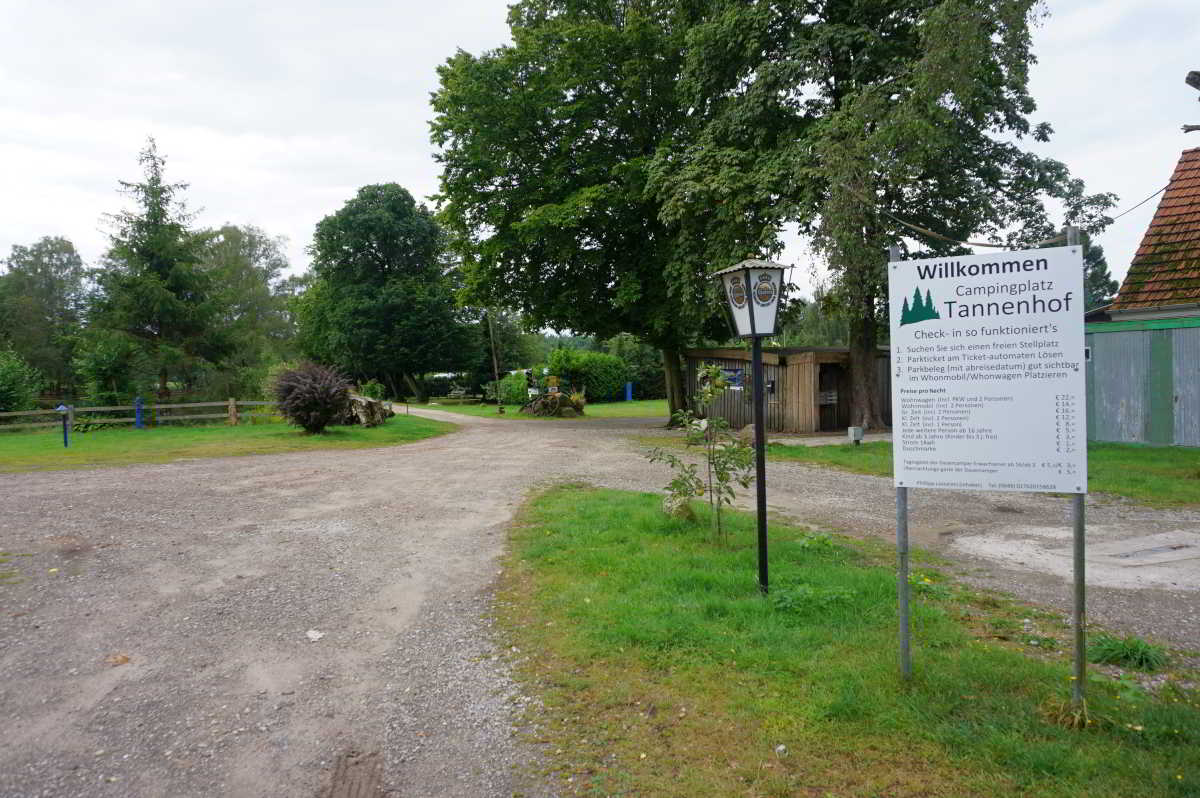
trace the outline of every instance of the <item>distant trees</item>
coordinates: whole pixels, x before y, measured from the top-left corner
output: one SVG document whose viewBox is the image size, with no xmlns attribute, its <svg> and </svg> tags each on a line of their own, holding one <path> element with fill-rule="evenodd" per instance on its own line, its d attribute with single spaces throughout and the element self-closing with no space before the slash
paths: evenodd
<svg viewBox="0 0 1200 798">
<path fill-rule="evenodd" d="M 836 296 L 831 295 L 822 283 L 814 287 L 813 297 L 809 300 L 799 299 L 789 301 L 781 313 L 779 343 L 785 347 L 809 347 L 813 346 L 838 347 L 846 346 L 848 341 L 848 322 L 844 311 L 840 306 Z"/>
<path fill-rule="evenodd" d="M 1111 303 L 1114 299 L 1120 285 L 1110 274 L 1102 246 L 1092 243 L 1090 235 L 1084 233 L 1081 239 L 1084 249 L 1084 281 L 1085 309 L 1089 311 Z"/>
<path fill-rule="evenodd" d="M 294 328 L 289 306 L 296 281 L 282 276 L 289 264 L 283 249 L 285 240 L 269 235 L 257 227 L 226 224 L 218 229 L 202 231 L 199 235 L 202 242 L 199 266 L 212 280 L 216 314 L 215 321 L 230 342 L 230 348 L 218 373 L 208 376 L 212 389 L 220 388 L 222 394 L 242 396 L 251 394 L 261 382 L 265 369 L 272 363 L 295 357 Z"/>
<path fill-rule="evenodd" d="M 41 374 L 25 362 L 21 357 L 11 350 L 0 350 L 0 412 L 18 411 L 32 409 L 41 386 Z"/>
<path fill-rule="evenodd" d="M 425 372 L 460 370 L 467 362 L 463 356 L 472 350 L 471 331 L 455 301 L 454 273 L 445 260 L 442 233 L 428 209 L 417 204 L 409 192 L 395 183 L 364 186 L 341 209 L 318 222 L 310 252 L 313 258 L 313 283 L 296 302 L 299 346 L 306 356 L 337 367 L 357 380 L 378 379 L 396 396 L 410 394 L 425 399 L 425 390 L 419 378 Z"/>
<path fill-rule="evenodd" d="M 86 276 L 82 259 L 71 242 L 62 237 L 44 237 L 29 246 L 13 246 L 11 253 L 4 262 L 8 272 L 0 275 L 0 341 L 43 376 L 49 389 L 59 392 L 73 388 L 74 380 L 71 364 L 78 341 L 87 297 Z"/>
</svg>

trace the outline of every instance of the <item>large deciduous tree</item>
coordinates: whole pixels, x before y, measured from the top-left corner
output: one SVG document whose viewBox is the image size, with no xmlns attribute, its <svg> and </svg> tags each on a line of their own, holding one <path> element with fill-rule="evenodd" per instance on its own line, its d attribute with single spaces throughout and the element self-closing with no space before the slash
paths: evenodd
<svg viewBox="0 0 1200 798">
<path fill-rule="evenodd" d="M 471 345 L 454 298 L 455 285 L 443 254 L 443 236 L 430 211 L 399 185 L 390 183 L 363 187 L 341 209 L 318 222 L 310 252 L 313 258 L 313 282 L 295 302 L 300 346 L 307 356 L 337 367 L 358 380 L 373 378 L 384 382 L 396 396 L 411 393 L 423 398 L 424 392 L 418 378 L 425 372 L 458 368 Z"/>
<path fill-rule="evenodd" d="M 833 292 L 849 321 L 855 423 L 877 427 L 882 421 L 875 384 L 874 359 L 887 324 L 885 250 L 905 237 L 919 239 L 926 254 L 964 251 L 958 244 L 920 235 L 896 221 L 896 216 L 961 241 L 977 235 L 1028 246 L 1053 232 L 1047 200 L 1063 204 L 1067 221 L 1094 230 L 1104 226 L 1112 195 L 1088 195 L 1063 164 L 1037 156 L 1022 145 L 1049 137 L 1050 126 L 1029 121 L 1036 107 L 1028 91 L 1030 27 L 1038 10 L 1036 0 L 886 0 L 870 3 L 713 0 L 703 22 L 693 26 L 678 100 L 696 120 L 689 139 L 659 150 L 652 178 L 667 220 L 685 226 L 711 226 L 724 215 L 755 222 L 765 231 L 794 220 L 811 236 L 834 276 Z"/>
<path fill-rule="evenodd" d="M 59 393 L 74 388 L 74 376 L 71 365 L 82 322 L 82 316 L 86 299 L 85 272 L 83 261 L 70 241 L 60 237 L 44 237 L 28 247 L 15 245 L 5 263 L 8 271 L 0 276 L 0 338 L 30 365 L 40 371 L 52 389 Z"/>
<path fill-rule="evenodd" d="M 222 384 L 227 395 L 246 395 L 260 384 L 264 370 L 273 362 L 285 361 L 294 357 L 294 328 L 288 308 L 294 282 L 282 276 L 289 264 L 284 251 L 284 238 L 271 236 L 257 227 L 226 224 L 219 228 L 202 232 L 200 266 L 212 280 L 218 308 L 218 322 L 231 340 L 232 347 L 221 372 L 210 376 Z"/>
<path fill-rule="evenodd" d="M 723 226 L 702 219 L 665 221 L 659 199 L 649 188 L 656 153 L 672 141 L 685 139 L 692 113 L 677 91 L 688 33 L 708 3 L 667 0 L 620 2 L 613 0 L 524 0 L 511 7 L 509 21 L 514 44 L 475 56 L 461 51 L 439 69 L 440 87 L 433 97 L 432 140 L 441 147 L 441 213 L 463 265 L 467 300 L 481 306 L 501 305 L 517 310 L 533 325 L 605 337 L 631 332 L 663 351 L 671 408 L 678 409 L 684 402 L 679 350 L 705 331 L 726 336 L 721 306 L 707 273 L 772 245 L 775 231 L 748 224 L 759 218 L 722 214 Z"/>
<path fill-rule="evenodd" d="M 143 170 L 143 182 L 121 182 L 122 189 L 133 201 L 135 208 L 110 216 L 113 230 L 104 268 L 96 273 L 98 289 L 91 320 L 96 328 L 125 335 L 137 341 L 157 371 L 159 396 L 168 396 L 170 379 L 193 371 L 198 361 L 217 366 L 231 351 L 232 341 L 220 323 L 221 306 L 211 273 L 200 266 L 205 240 L 189 227 L 192 219 L 181 196 L 188 184 L 167 182 L 164 176 L 165 160 L 159 153 L 152 138 L 138 158 Z"/>
</svg>

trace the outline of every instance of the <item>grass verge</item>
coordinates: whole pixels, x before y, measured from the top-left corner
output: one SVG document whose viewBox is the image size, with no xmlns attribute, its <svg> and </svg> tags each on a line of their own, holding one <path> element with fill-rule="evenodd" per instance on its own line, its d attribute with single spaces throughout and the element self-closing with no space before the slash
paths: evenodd
<svg viewBox="0 0 1200 798">
<path fill-rule="evenodd" d="M 1149 506 L 1174 507 L 1200 504 L 1200 449 L 1181 447 L 1154 447 L 1134 444 L 1090 443 L 1088 447 L 1089 491 L 1118 495 Z M 876 476 L 892 476 L 892 443 L 884 441 L 873 441 L 856 446 L 849 444 L 809 446 L 782 444 L 768 444 L 768 458 L 777 461 L 791 461 Z M 681 436 L 640 436 L 639 441 L 649 447 L 662 446 L 684 448 Z"/>
<path fill-rule="evenodd" d="M 542 698 L 537 736 L 548 745 L 549 772 L 563 791 L 579 795 L 766 796 L 1179 796 L 1200 794 L 1200 712 L 1195 695 L 1172 686 L 1165 701 L 1098 675 L 1089 687 L 1093 723 L 1074 732 L 1046 718 L 1068 693 L 1069 666 L 1058 654 L 1027 655 L 985 633 L 991 617 L 1006 618 L 995 600 L 962 591 L 929 570 L 916 578 L 914 679 L 908 686 L 897 679 L 893 573 L 844 541 L 779 525 L 772 527 L 772 595 L 757 594 L 752 518 L 732 512 L 733 544 L 722 548 L 709 543 L 705 519 L 693 524 L 665 518 L 656 495 L 566 487 L 550 491 L 529 504 L 513 532 L 513 544 L 497 603 L 502 628 L 520 652 L 516 670 Z"/>
<path fill-rule="evenodd" d="M 70 447 L 64 449 L 60 432 L 0 433 L 0 472 L 11 472 L 86 468 L 144 463 L 161 463 L 187 459 L 282 453 L 318 449 L 347 449 L 388 446 L 407 443 L 446 433 L 456 428 L 452 424 L 410 416 L 397 416 L 377 428 L 334 427 L 319 435 L 307 435 L 297 428 L 281 423 L 232 426 L 160 427 L 149 429 L 109 429 L 72 434 Z"/>
<path fill-rule="evenodd" d="M 585 405 L 585 413 L 581 420 L 592 418 L 654 418 L 661 417 L 665 423 L 669 416 L 667 400 L 634 400 L 636 401 L 589 404 Z M 501 418 L 508 420 L 543 420 L 554 421 L 559 419 L 530 416 L 519 413 L 520 405 L 505 405 L 505 414 L 498 414 L 495 405 L 444 405 L 431 403 L 430 405 L 412 406 L 445 411 L 467 415 Z"/>
</svg>

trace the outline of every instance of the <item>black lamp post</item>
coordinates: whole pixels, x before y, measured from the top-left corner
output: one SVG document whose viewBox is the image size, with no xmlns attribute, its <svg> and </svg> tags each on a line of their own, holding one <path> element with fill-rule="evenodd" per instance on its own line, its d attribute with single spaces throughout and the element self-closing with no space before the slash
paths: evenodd
<svg viewBox="0 0 1200 798">
<path fill-rule="evenodd" d="M 752 361 L 756 472 L 758 552 L 759 585 L 763 594 L 768 591 L 767 533 L 765 470 L 765 400 L 762 358 L 762 338 L 776 334 L 777 313 L 783 289 L 783 266 L 763 260 L 749 259 L 713 274 L 722 280 L 725 293 L 739 336 L 752 340 Z"/>
</svg>

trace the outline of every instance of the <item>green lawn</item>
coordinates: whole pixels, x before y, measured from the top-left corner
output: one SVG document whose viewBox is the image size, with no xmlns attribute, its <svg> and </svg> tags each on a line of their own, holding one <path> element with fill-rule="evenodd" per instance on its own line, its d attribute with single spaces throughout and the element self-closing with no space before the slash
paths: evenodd
<svg viewBox="0 0 1200 798">
<path fill-rule="evenodd" d="M 634 400 L 636 401 L 590 404 L 586 404 L 583 418 L 662 418 L 665 423 L 669 416 L 667 400 Z M 519 413 L 520 405 L 505 405 L 505 414 L 498 414 L 496 405 L 470 405 L 454 404 L 444 405 L 432 403 L 428 405 L 411 405 L 415 407 L 421 407 L 469 415 L 521 420 L 559 420 L 557 419 L 531 416 Z"/>
<path fill-rule="evenodd" d="M 1200 699 L 1177 683 L 1196 674 L 1175 672 L 1157 699 L 1133 685 L 1093 673 L 1088 688 L 1092 723 L 1077 732 L 1055 722 L 1069 693 L 1070 664 L 1062 654 L 1068 632 L 1060 617 L 957 587 L 926 569 L 914 575 L 914 680 L 904 685 L 897 669 L 894 571 L 837 537 L 772 525 L 770 598 L 757 591 L 753 520 L 732 513 L 733 541 L 724 547 L 711 544 L 707 523 L 667 519 L 658 496 L 564 486 L 529 504 L 515 528 L 496 609 L 519 676 L 540 699 L 538 740 L 547 743 L 547 769 L 563 792 L 575 795 L 997 797 L 1111 798 L 1200 795 Z M 1036 645 L 1020 636 L 1021 618 L 1033 618 L 1045 628 Z"/>
<path fill-rule="evenodd" d="M 455 429 L 453 424 L 401 415 L 376 428 L 334 427 L 319 435 L 307 435 L 297 428 L 281 423 L 242 425 L 235 427 L 221 425 L 188 427 L 176 426 L 137 430 L 130 428 L 101 430 L 72 434 L 70 448 L 63 448 L 61 432 L 0 432 L 0 472 L 70 469 L 145 463 L 160 463 L 183 459 L 278 453 L 317 449 L 344 449 L 388 446 L 407 443 L 445 433 Z"/>
<path fill-rule="evenodd" d="M 1200 449 L 1183 447 L 1157 447 L 1129 444 L 1105 443 L 1088 443 L 1088 491 L 1116 494 L 1144 504 L 1163 507 L 1200 504 Z M 892 476 L 892 444 L 888 442 L 870 442 L 857 446 L 846 444 L 810 447 L 775 444 L 769 445 L 769 456 L 774 459 L 799 461 L 861 473 Z"/>
</svg>

